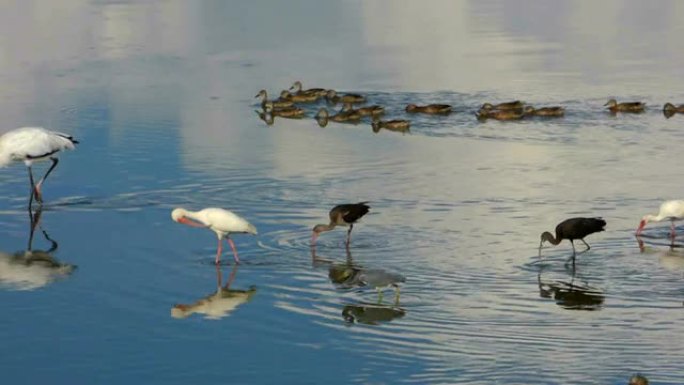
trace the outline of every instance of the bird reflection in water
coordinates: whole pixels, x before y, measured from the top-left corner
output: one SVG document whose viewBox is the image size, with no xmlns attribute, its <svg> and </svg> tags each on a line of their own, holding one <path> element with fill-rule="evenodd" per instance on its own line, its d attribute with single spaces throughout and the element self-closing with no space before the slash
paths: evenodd
<svg viewBox="0 0 684 385">
<path fill-rule="evenodd" d="M 58 243 L 49 237 L 48 233 L 40 226 L 42 207 L 34 212 L 29 209 L 30 231 L 27 249 L 10 254 L 0 251 L 0 286 L 13 290 L 33 290 L 47 285 L 56 280 L 67 277 L 78 268 L 74 265 L 63 263 L 56 259 L 52 254 L 58 249 Z M 40 230 L 46 240 L 51 244 L 47 250 L 33 250 L 33 242 L 36 229 Z"/>
<path fill-rule="evenodd" d="M 342 312 L 342 316 L 346 322 L 351 323 L 356 322 L 371 325 L 377 325 L 381 323 L 389 322 L 397 318 L 403 317 L 406 313 L 404 309 L 398 307 L 392 306 L 373 304 L 367 304 L 362 303 L 356 304 L 345 305 Z"/>
<path fill-rule="evenodd" d="M 586 283 L 576 283 L 576 270 L 573 265 L 571 272 L 571 277 L 570 281 L 558 280 L 542 280 L 542 276 L 543 268 L 539 270 L 538 279 L 539 294 L 543 298 L 553 298 L 560 307 L 570 310 L 601 310 L 605 299 L 603 292 L 599 288 L 593 287 Z"/>
<path fill-rule="evenodd" d="M 171 310 L 171 316 L 174 318 L 186 318 L 195 313 L 205 315 L 205 319 L 217 320 L 227 316 L 241 305 L 251 300 L 256 292 L 256 286 L 252 285 L 246 290 L 231 289 L 230 287 L 237 273 L 238 265 L 234 265 L 225 285 L 222 284 L 222 273 L 220 265 L 216 265 L 217 281 L 217 288 L 216 292 L 202 298 L 191 304 L 175 304 Z"/>
</svg>

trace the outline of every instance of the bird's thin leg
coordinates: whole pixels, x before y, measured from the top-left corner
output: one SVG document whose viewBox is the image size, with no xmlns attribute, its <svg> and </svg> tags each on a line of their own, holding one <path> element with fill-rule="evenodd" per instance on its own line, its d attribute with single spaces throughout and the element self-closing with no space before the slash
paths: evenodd
<svg viewBox="0 0 684 385">
<path fill-rule="evenodd" d="M 42 203 L 42 198 L 41 187 L 43 183 L 59 162 L 59 159 L 54 157 L 49 158 L 52 160 L 52 164 L 45 174 L 38 182 L 35 186 L 35 192 L 37 201 Z"/>
<path fill-rule="evenodd" d="M 572 240 L 570 240 L 573 250 L 573 259 L 576 253 L 575 247 L 574 245 L 574 241 Z"/>
<path fill-rule="evenodd" d="M 590 245 L 586 243 L 587 242 L 583 240 L 585 239 L 580 239 L 586 246 L 587 247 L 585 251 L 590 250 Z"/>
<path fill-rule="evenodd" d="M 222 285 L 222 274 L 221 269 L 219 264 L 216 264 L 215 267 L 216 267 L 217 281 L 217 288 L 220 289 Z"/>
<path fill-rule="evenodd" d="M 234 265 L 230 275 L 227 282 L 225 286 L 225 289 L 230 289 L 230 287 L 235 278 L 238 267 L 237 263 L 236 265 Z"/>
<path fill-rule="evenodd" d="M 378 292 L 378 304 L 381 304 L 383 299 L 383 292 L 380 287 L 376 288 Z"/>
<path fill-rule="evenodd" d="M 673 219 L 671 222 L 671 234 L 670 234 L 672 239 L 674 240 L 675 238 L 675 224 Z"/>
<path fill-rule="evenodd" d="M 237 264 L 241 263 L 240 262 L 236 248 L 234 243 L 232 239 L 227 236 L 226 239 L 232 249 L 234 255 L 234 259 Z"/>
<path fill-rule="evenodd" d="M 399 304 L 400 292 L 400 288 L 397 284 L 395 287 L 395 306 L 398 306 Z"/>
<path fill-rule="evenodd" d="M 215 264 L 218 265 L 220 264 L 220 257 L 222 250 L 222 245 L 221 240 L 219 237 L 218 242 L 217 252 L 215 260 Z"/>
<path fill-rule="evenodd" d="M 29 204 L 29 210 L 30 212 L 32 208 L 32 204 L 35 192 L 35 186 L 34 179 L 32 174 L 32 170 L 31 166 L 26 167 L 28 170 L 30 182 L 31 187 L 29 197 L 30 195 Z"/>
<path fill-rule="evenodd" d="M 353 224 L 350 224 L 350 226 L 347 232 L 347 236 L 346 245 L 349 246 L 351 241 L 351 233 L 353 229 Z"/>
</svg>

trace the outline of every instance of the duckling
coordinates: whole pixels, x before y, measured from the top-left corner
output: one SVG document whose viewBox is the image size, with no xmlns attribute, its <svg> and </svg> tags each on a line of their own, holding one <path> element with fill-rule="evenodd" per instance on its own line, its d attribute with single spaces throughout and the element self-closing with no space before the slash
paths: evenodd
<svg viewBox="0 0 684 385">
<path fill-rule="evenodd" d="M 330 116 L 326 108 L 321 108 L 315 117 L 319 122 L 320 126 L 320 121 L 327 120 L 331 120 L 337 122 L 348 122 L 357 123 L 361 119 L 361 115 L 355 111 L 341 111 L 334 115 Z"/>
<path fill-rule="evenodd" d="M 524 106 L 524 103 L 518 100 L 513 101 L 501 103 L 493 105 L 489 103 L 485 103 L 481 106 L 480 110 L 487 110 L 485 111 L 494 110 L 522 110 Z"/>
<path fill-rule="evenodd" d="M 355 94 L 345 94 L 341 96 L 337 95 L 336 90 L 328 90 L 326 96 L 326 100 L 330 103 L 335 104 L 339 102 L 348 103 L 362 103 L 366 101 L 366 99 L 363 95 Z"/>
<path fill-rule="evenodd" d="M 255 97 L 256 98 L 262 97 L 261 107 L 264 108 L 267 106 L 271 106 L 273 108 L 282 108 L 289 107 L 293 106 L 293 101 L 289 100 L 281 100 L 269 101 L 267 98 L 267 91 L 262 89 Z"/>
<path fill-rule="evenodd" d="M 480 109 L 476 114 L 477 118 L 482 121 L 490 118 L 498 120 L 518 120 L 522 119 L 525 115 L 523 112 L 516 110 L 492 110 Z"/>
<path fill-rule="evenodd" d="M 362 116 L 377 116 L 384 115 L 385 111 L 384 107 L 377 105 L 373 105 L 369 106 L 361 107 L 357 109 L 354 109 L 352 103 L 346 102 L 343 107 L 341 111 L 348 112 L 355 112 Z"/>
<path fill-rule="evenodd" d="M 603 106 L 607 106 L 610 111 L 614 113 L 617 112 L 628 112 L 639 113 L 645 111 L 645 104 L 641 102 L 629 102 L 617 103 L 615 99 L 611 99 Z"/>
<path fill-rule="evenodd" d="M 410 121 L 406 120 L 390 120 L 388 121 L 374 120 L 371 124 L 374 133 L 378 133 L 382 128 L 392 131 L 402 132 L 404 133 L 410 131 Z"/>
<path fill-rule="evenodd" d="M 273 109 L 272 107 L 268 106 L 264 108 L 264 112 L 273 116 L 277 116 L 285 118 L 300 118 L 304 117 L 305 111 L 301 108 L 293 106 L 294 107 L 289 107 L 277 109 Z"/>
<path fill-rule="evenodd" d="M 316 102 L 319 97 L 313 94 L 312 95 L 302 94 L 292 94 L 286 90 L 281 91 L 279 100 L 295 102 L 301 102 L 305 103 L 310 102 Z"/>
<path fill-rule="evenodd" d="M 418 106 L 414 104 L 408 104 L 405 109 L 406 112 L 411 113 L 415 113 L 438 114 L 448 114 L 452 112 L 452 106 L 445 104 L 430 104 L 423 106 Z"/>
<path fill-rule="evenodd" d="M 639 374 L 636 374 L 630 378 L 629 383 L 628 385 L 649 385 L 649 382 L 647 378 Z"/>
<path fill-rule="evenodd" d="M 554 117 L 560 117 L 564 116 L 565 111 L 564 107 L 558 106 L 548 107 L 544 107 L 536 109 L 532 106 L 525 106 L 524 112 L 526 116 L 531 116 Z"/>
<path fill-rule="evenodd" d="M 295 81 L 289 90 L 294 92 L 295 95 L 315 95 L 318 97 L 325 97 L 327 93 L 327 90 L 322 88 L 314 88 L 303 90 L 302 83 L 299 81 Z"/>
<path fill-rule="evenodd" d="M 663 113 L 668 119 L 676 113 L 684 113 L 684 104 L 679 104 L 681 105 L 676 106 L 670 103 L 666 103 L 663 108 Z"/>
</svg>

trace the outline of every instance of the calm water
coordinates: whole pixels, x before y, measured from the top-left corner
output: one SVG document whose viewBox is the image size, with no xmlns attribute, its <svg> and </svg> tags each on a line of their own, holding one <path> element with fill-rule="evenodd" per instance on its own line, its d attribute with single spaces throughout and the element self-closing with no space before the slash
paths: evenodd
<svg viewBox="0 0 684 385">
<path fill-rule="evenodd" d="M 0 16 L 0 96 L 4 130 L 27 125 L 40 125 L 72 133 L 82 142 L 76 151 L 66 154 L 44 187 L 46 203 L 30 246 L 43 263 L 23 264 L 32 226 L 26 207 L 28 184 L 25 167 L 16 165 L 0 172 L 0 304 L 0 369 L 4 383 L 291 384 L 344 383 L 573 384 L 624 384 L 638 370 L 656 384 L 684 384 L 684 252 L 667 241 L 668 226 L 649 225 L 642 253 L 633 233 L 642 214 L 654 213 L 663 199 L 680 198 L 684 116 L 665 118 L 659 110 L 664 102 L 684 103 L 684 53 L 677 45 L 684 30 L 684 6 L 677 1 L 641 2 L 444 1 L 426 6 L 418 2 L 374 1 L 135 2 L 90 1 L 6 3 Z M 447 117 L 412 116 L 411 133 L 372 132 L 368 124 L 319 126 L 311 119 L 278 119 L 269 127 L 257 117 L 255 94 L 264 87 L 273 95 L 300 79 L 305 86 L 367 93 L 370 102 L 388 107 L 388 117 L 406 118 L 402 108 L 409 102 L 453 103 L 457 112 Z M 228 253 L 219 271 L 213 266 L 215 235 L 171 222 L 170 210 L 179 205 L 193 210 L 213 205 L 232 209 L 258 226 L 259 236 L 235 236 L 243 264 L 235 268 Z M 564 265 L 572 250 L 566 242 L 537 254 L 539 234 L 569 216 L 604 216 L 608 231 L 587 238 L 593 249 L 579 256 L 574 270 Z M 472 113 L 481 103 L 516 99 L 537 105 L 565 104 L 565 119 L 478 123 Z M 308 247 L 311 226 L 324 222 L 333 204 L 369 200 L 373 211 L 355 228 L 352 248 L 345 252 L 343 230 L 323 234 L 315 252 Z M 350 266 L 360 271 L 397 273 L 406 277 L 398 304 L 389 289 L 379 304 L 376 289 L 341 283 L 337 274 Z M 650 109 L 642 115 L 608 115 L 602 106 L 608 98 L 644 100 Z"/>
</svg>

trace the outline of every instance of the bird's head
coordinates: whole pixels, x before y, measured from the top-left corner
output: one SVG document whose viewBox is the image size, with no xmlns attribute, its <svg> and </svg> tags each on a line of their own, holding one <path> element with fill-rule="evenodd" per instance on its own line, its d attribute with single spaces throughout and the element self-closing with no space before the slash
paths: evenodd
<svg viewBox="0 0 684 385">
<path fill-rule="evenodd" d="M 639 236 L 648 222 L 650 221 L 651 217 L 651 215 L 645 215 L 641 220 L 638 228 L 636 231 L 636 235 Z"/>
<path fill-rule="evenodd" d="M 614 99 L 609 99 L 608 102 L 603 106 L 613 107 L 617 106 L 617 101 Z"/>
<path fill-rule="evenodd" d="M 406 112 L 410 112 L 416 110 L 417 106 L 414 104 L 408 104 L 405 109 Z"/>
<path fill-rule="evenodd" d="M 320 234 L 322 232 L 326 231 L 331 230 L 331 226 L 323 224 L 319 224 L 315 226 L 314 226 L 312 230 L 312 235 L 311 244 L 315 244 L 316 240 Z"/>
</svg>

